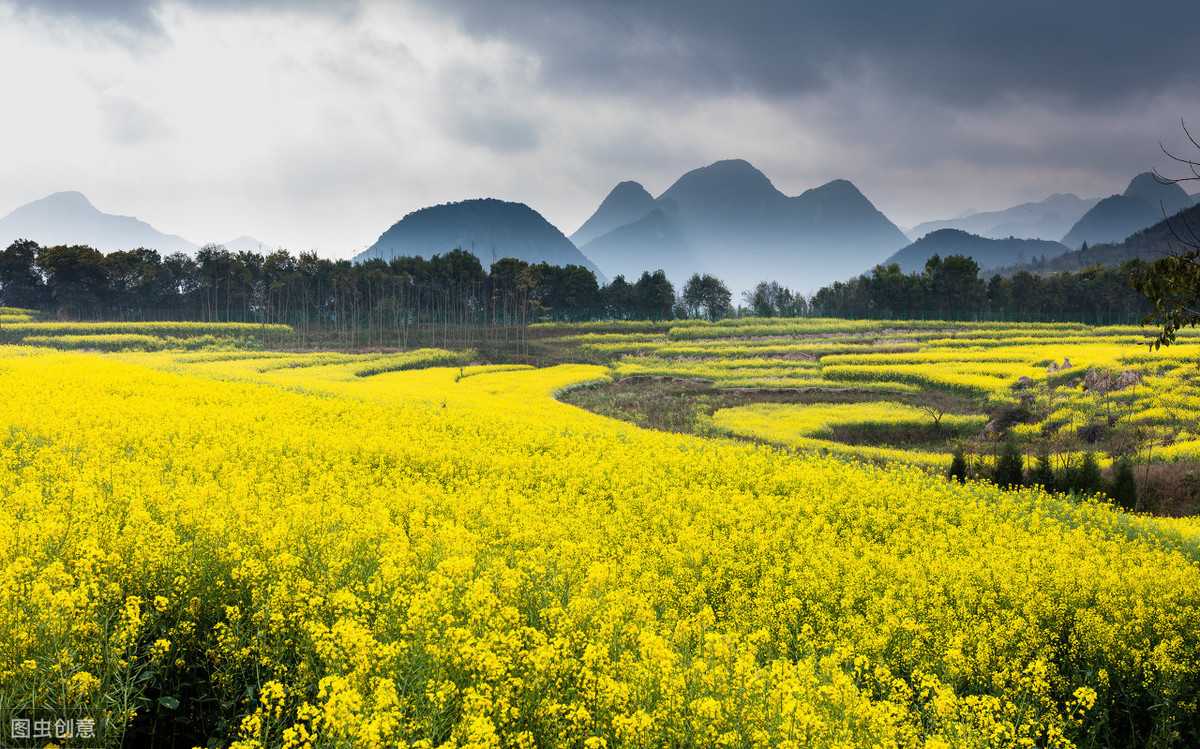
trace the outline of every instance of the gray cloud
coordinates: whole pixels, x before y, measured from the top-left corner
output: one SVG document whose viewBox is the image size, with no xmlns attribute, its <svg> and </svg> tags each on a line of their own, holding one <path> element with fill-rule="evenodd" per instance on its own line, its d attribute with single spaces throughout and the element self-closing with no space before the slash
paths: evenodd
<svg viewBox="0 0 1200 749">
<path fill-rule="evenodd" d="M 536 122 L 530 118 L 508 113 L 490 113 L 468 110 L 462 110 L 445 119 L 447 126 L 453 135 L 463 141 L 483 146 L 498 153 L 513 153 L 531 151 L 539 145 L 540 139 Z"/>
<path fill-rule="evenodd" d="M 483 146 L 498 153 L 515 153 L 533 150 L 540 144 L 538 119 L 531 110 L 536 108 L 535 98 L 528 90 L 529 73 L 516 70 L 476 69 L 460 62 L 446 67 L 437 77 L 441 115 L 440 119 L 446 131 L 460 141 Z"/>
<path fill-rule="evenodd" d="M 100 109 L 108 135 L 114 142 L 124 145 L 140 145 L 151 141 L 170 131 L 162 116 L 148 105 L 135 99 L 123 96 L 104 97 L 100 104 Z"/>
<path fill-rule="evenodd" d="M 87 22 L 98 22 L 138 32 L 156 34 L 162 30 L 156 15 L 163 0 L 0 0 L 24 13 L 52 18 L 66 18 Z M 191 0 L 188 4 L 198 8 L 221 11 L 262 8 L 275 8 L 281 11 L 318 12 L 329 15 L 347 17 L 357 12 L 358 0 L 331 1 L 327 0 Z"/>
<path fill-rule="evenodd" d="M 918 4 L 871 0 L 779 0 L 736 4 L 721 0 L 608 0 L 602 3 L 585 0 L 427 0 L 432 8 L 450 9 L 469 33 L 513 39 L 545 57 L 548 77 L 565 87 L 582 81 L 618 89 L 630 86 L 706 92 L 718 89 L 748 90 L 775 95 L 791 95 L 823 90 L 837 79 L 870 76 L 915 95 L 971 106 L 1000 101 L 1010 95 L 1047 97 L 1077 105 L 1098 105 L 1142 93 L 1175 87 L 1200 88 L 1200 74 L 1188 35 L 1200 19 L 1200 7 L 1191 0 L 1149 0 L 1135 4 L 1122 0 L 1014 0 L 967 3 L 960 0 L 924 0 Z"/>
<path fill-rule="evenodd" d="M 690 94 L 734 90 L 785 96 L 823 91 L 836 81 L 866 76 L 916 96 L 970 107 L 999 102 L 1010 96 L 1040 97 L 1074 106 L 1099 106 L 1145 93 L 1176 89 L 1200 92 L 1200 69 L 1195 64 L 1189 32 L 1200 22 L 1200 7 L 1192 0 L 986 0 L 982 2 L 939 0 L 899 3 L 892 0 L 757 0 L 748 3 L 708 0 L 413 0 L 436 16 L 452 15 L 470 35 L 514 41 L 545 60 L 544 80 L 565 90 L 582 84 L 599 91 Z M 113 23 L 135 30 L 156 31 L 159 0 L 2 0 L 25 12 Z M 353 17 L 361 0 L 183 0 L 192 7 L 218 11 L 263 8 Z"/>
<path fill-rule="evenodd" d="M 86 22 L 99 22 L 141 32 L 157 32 L 162 30 L 154 14 L 159 0 L 10 0 L 7 4 L 24 13 L 49 18 L 66 18 Z"/>
<path fill-rule="evenodd" d="M 566 230 L 580 224 L 614 183 L 633 178 L 659 193 L 684 171 L 723 158 L 748 158 L 791 195 L 838 177 L 852 179 L 889 217 L 906 224 L 952 215 L 967 207 L 993 209 L 1067 190 L 1094 197 L 1119 192 L 1133 175 L 1162 163 L 1158 141 L 1187 154 L 1178 120 L 1200 124 L 1200 77 L 1187 36 L 1200 16 L 1195 0 L 967 0 L 750 0 L 329 0 L 0 0 L 0 10 L 16 8 L 16 38 L 50 60 L 62 49 L 103 95 L 74 129 L 68 116 L 52 118 L 62 129 L 49 153 L 66 141 L 79 149 L 60 174 L 108 174 L 102 160 L 85 150 L 94 131 L 155 174 L 164 155 L 212 195 L 225 196 L 231 175 L 257 186 L 237 198 L 246 205 L 274 196 L 278 238 L 309 220 L 331 245 L 354 220 L 374 226 L 432 202 L 489 194 L 527 201 Z M 45 64 L 39 87 L 26 87 L 27 75 L 10 76 L 12 96 L 58 91 L 63 111 L 75 111 L 70 77 Z M 10 142 L 29 143 L 40 131 L 12 122 Z M 184 77 L 191 89 L 146 73 L 161 65 Z M 221 119 L 194 115 L 200 105 L 208 112 L 237 110 L 236 128 Z M 219 50 L 224 65 L 208 66 L 195 50 Z M 91 29 L 120 43 L 92 45 Z M 213 199 L 211 215 L 231 213 Z M 257 221 L 258 208 L 237 215 Z"/>
</svg>

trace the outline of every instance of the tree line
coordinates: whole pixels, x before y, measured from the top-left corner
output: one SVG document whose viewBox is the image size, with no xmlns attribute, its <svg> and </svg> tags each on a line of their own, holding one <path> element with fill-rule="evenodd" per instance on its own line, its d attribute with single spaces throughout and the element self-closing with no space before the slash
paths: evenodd
<svg viewBox="0 0 1200 749">
<path fill-rule="evenodd" d="M 849 317 L 860 316 L 910 318 L 925 316 L 945 318 L 967 315 L 993 319 L 1063 319 L 1084 317 L 1097 321 L 1138 318 L 1150 313 L 1149 302 L 1130 280 L 1144 276 L 1149 264 L 1139 259 L 1129 260 L 1117 266 L 1096 266 L 1074 273 L 1064 271 L 1043 277 L 1023 270 L 1008 276 L 994 275 L 986 281 L 980 277 L 978 264 L 969 257 L 954 255 L 943 258 L 935 254 L 927 262 L 923 271 L 904 274 L 897 264 L 877 265 L 870 273 L 820 289 L 810 300 L 811 313 L 815 315 Z"/>
<path fill-rule="evenodd" d="M 191 256 L 180 252 L 165 256 L 146 248 L 105 253 L 84 245 L 44 247 L 30 240 L 19 240 L 0 252 L 0 305 L 35 309 L 77 319 L 244 321 L 291 324 L 301 337 L 330 331 L 368 345 L 410 345 L 410 333 L 441 329 L 443 339 L 520 336 L 518 329 L 534 321 L 706 318 L 713 320 L 734 316 L 951 317 L 969 315 L 1017 319 L 1055 317 L 1126 318 L 1148 314 L 1150 304 L 1129 280 L 1144 274 L 1148 264 L 1136 259 L 1117 266 L 1039 276 L 1024 271 L 983 281 L 975 260 L 960 255 L 932 256 L 921 273 L 902 273 L 897 265 L 877 266 L 868 274 L 824 287 L 810 297 L 765 280 L 743 294 L 737 307 L 726 284 L 710 274 L 694 274 L 678 292 L 662 270 L 644 272 L 635 282 L 619 276 L 601 287 L 592 271 L 577 265 L 555 266 L 503 257 L 485 270 L 477 256 L 460 248 L 426 259 L 410 256 L 356 263 L 279 250 L 263 254 L 207 245 Z"/>
<path fill-rule="evenodd" d="M 85 245 L 43 247 L 31 240 L 18 240 L 0 252 L 0 306 L 34 309 L 67 318 L 121 320 L 169 319 L 293 324 L 300 336 L 331 331 L 369 345 L 409 345 L 408 333 L 442 327 L 445 337 L 520 336 L 519 328 L 538 320 L 673 318 L 677 310 L 676 290 L 661 270 L 646 273 L 632 283 L 619 276 L 602 288 L 591 270 L 577 265 L 555 266 L 503 257 L 485 270 L 476 256 L 459 248 L 430 258 L 399 257 L 389 261 L 374 259 L 360 263 L 322 258 L 309 251 L 294 255 L 283 249 L 263 254 L 207 245 L 191 256 L 180 252 L 164 256 L 145 248 L 104 253 Z M 705 296 L 700 304 L 720 315 L 720 304 Z"/>
</svg>

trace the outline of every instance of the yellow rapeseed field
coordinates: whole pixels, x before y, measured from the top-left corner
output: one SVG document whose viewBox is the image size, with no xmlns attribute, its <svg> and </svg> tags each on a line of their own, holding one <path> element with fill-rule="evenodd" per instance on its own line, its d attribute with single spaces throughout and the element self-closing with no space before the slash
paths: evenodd
<svg viewBox="0 0 1200 749">
<path fill-rule="evenodd" d="M 762 403 L 718 410 L 713 415 L 714 424 L 732 434 L 796 448 L 829 452 L 853 458 L 859 457 L 884 461 L 894 460 L 942 468 L 949 467 L 950 455 L 893 448 L 843 445 L 831 440 L 833 427 L 881 428 L 924 426 L 930 424 L 931 416 L 919 408 L 899 403 L 875 401 L 864 403 L 822 404 L 808 405 Z M 981 429 L 987 420 L 986 416 L 946 415 L 939 420 L 942 428 L 959 432 L 965 429 Z"/>
<path fill-rule="evenodd" d="M 615 359 L 610 371 L 617 378 L 655 377 L 708 381 L 714 389 L 843 390 L 878 394 L 884 400 L 933 391 L 947 392 L 976 405 L 976 411 L 1028 411 L 1036 423 L 1019 423 L 1008 433 L 1024 445 L 1050 434 L 1059 463 L 1078 463 L 1089 444 L 1073 438 L 1081 428 L 1116 429 L 1140 464 L 1200 460 L 1200 330 L 1184 329 L 1172 347 L 1151 351 L 1148 331 L 1134 326 L 1092 327 L 1076 323 L 1014 323 L 741 318 L 710 323 L 683 320 L 661 325 L 658 334 L 631 328 L 631 332 L 580 332 L 580 326 L 563 327 L 549 337 L 576 344 L 583 353 Z M 939 455 L 902 449 L 819 444 L 807 433 L 812 418 L 824 418 L 823 412 L 796 407 L 744 411 L 736 420 L 730 412 L 715 420 L 733 434 L 806 449 L 822 449 L 872 460 L 905 461 L 916 465 L 942 466 L 950 462 L 950 447 Z M 1087 387 L 1088 372 L 1111 387 Z M 1133 384 L 1116 382 L 1128 371 Z"/>
<path fill-rule="evenodd" d="M 67 709 L 94 717 L 103 745 L 216 743 L 236 747 L 793 747 L 1190 746 L 1199 742 L 1200 549 L 1196 524 L 1125 515 L 1102 505 L 971 483 L 963 487 L 903 466 L 886 468 L 735 443 L 639 430 L 556 402 L 555 391 L 608 376 L 606 367 L 574 365 L 542 369 L 457 366 L 371 374 L 370 360 L 328 354 L 318 360 L 235 352 L 99 354 L 0 346 L 0 713 Z"/>
</svg>

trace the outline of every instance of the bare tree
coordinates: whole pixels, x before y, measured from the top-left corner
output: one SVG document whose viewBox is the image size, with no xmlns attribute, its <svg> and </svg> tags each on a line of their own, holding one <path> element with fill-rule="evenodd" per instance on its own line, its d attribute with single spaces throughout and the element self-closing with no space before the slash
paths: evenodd
<svg viewBox="0 0 1200 749">
<path fill-rule="evenodd" d="M 1152 324 L 1161 330 L 1149 345 L 1153 349 L 1174 343 L 1177 331 L 1184 327 L 1195 327 L 1200 320 L 1200 236 L 1186 219 L 1167 223 L 1176 242 L 1170 253 L 1152 264 L 1141 277 L 1131 277 L 1131 282 L 1135 289 L 1148 298 L 1152 312 L 1143 319 L 1142 325 Z M 1200 161 L 1175 155 L 1160 144 L 1164 153 L 1189 171 L 1191 176 L 1173 178 L 1155 174 L 1165 184 L 1178 184 L 1183 182 L 1200 181 Z M 1200 152 L 1200 145 L 1183 122 L 1183 129 L 1189 141 L 1196 150 Z"/>
</svg>

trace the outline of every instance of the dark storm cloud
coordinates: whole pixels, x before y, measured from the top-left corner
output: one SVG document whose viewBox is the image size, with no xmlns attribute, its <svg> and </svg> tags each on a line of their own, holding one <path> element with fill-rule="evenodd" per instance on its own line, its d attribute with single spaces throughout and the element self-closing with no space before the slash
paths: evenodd
<svg viewBox="0 0 1200 749">
<path fill-rule="evenodd" d="M 749 90 L 774 96 L 820 91 L 836 79 L 866 77 L 920 96 L 967 105 L 1029 95 L 1095 105 L 1174 87 L 1196 88 L 1200 76 L 1189 36 L 1200 20 L 1200 6 L 1192 0 L 1148 0 L 1137 4 L 1122 0 L 990 0 L 983 2 L 928 0 L 907 3 L 873 0 L 781 0 L 735 3 L 722 0 L 523 0 L 428 0 L 431 8 L 452 12 L 471 34 L 509 38 L 541 54 L 549 81 L 567 85 L 583 83 L 615 88 L 674 88 L 682 91 Z"/>
<path fill-rule="evenodd" d="M 821 91 L 835 81 L 864 78 L 904 92 L 957 105 L 1002 102 L 1008 96 L 1053 98 L 1074 105 L 1099 105 L 1174 88 L 1200 90 L 1200 75 L 1189 36 L 1200 22 L 1200 5 L 1193 0 L 925 0 L 898 2 L 891 0 L 636 0 L 411 0 L 437 15 L 451 14 L 473 36 L 512 40 L 542 57 L 544 81 L 557 87 L 635 93 L 748 91 L 771 96 Z M 157 30 L 156 9 L 162 0 L 1 0 L 29 13 L 113 22 L 135 30 Z M 352 0 L 184 0 L 195 8 L 227 10 L 249 7 L 353 16 L 360 3 Z"/>
</svg>

